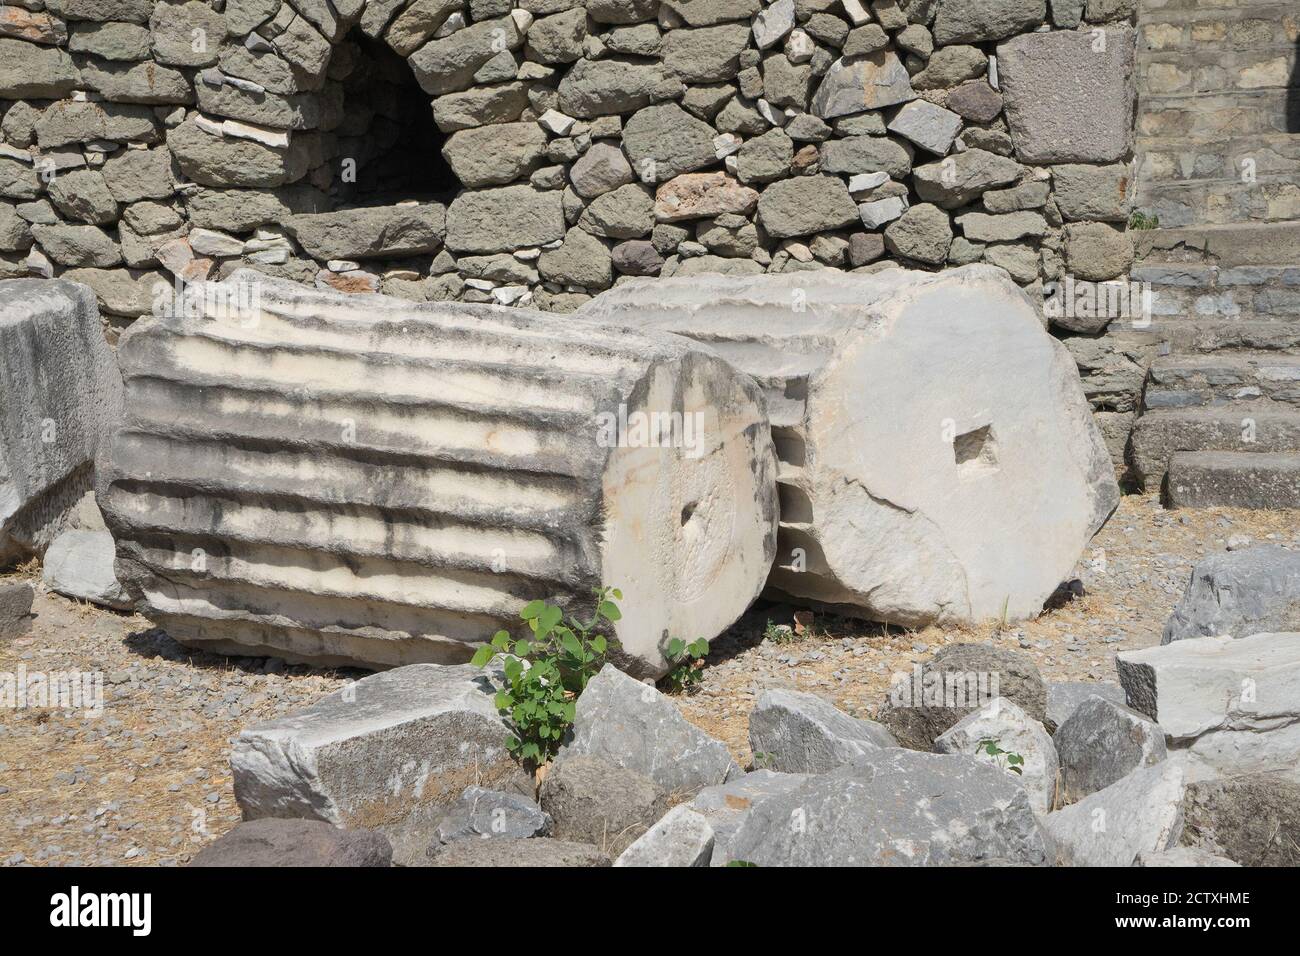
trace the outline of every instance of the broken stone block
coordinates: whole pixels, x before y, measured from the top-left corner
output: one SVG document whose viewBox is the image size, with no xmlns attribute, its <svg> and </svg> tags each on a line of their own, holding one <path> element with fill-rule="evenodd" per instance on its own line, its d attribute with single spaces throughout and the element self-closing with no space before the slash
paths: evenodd
<svg viewBox="0 0 1300 956">
<path fill-rule="evenodd" d="M 815 695 L 793 691 L 777 689 L 763 692 L 749 718 L 749 739 L 756 767 L 784 773 L 819 773 L 829 771 L 871 750 L 898 746 L 886 729 L 875 722 L 851 717 Z"/>
<path fill-rule="evenodd" d="M 1116 654 L 1116 666 L 1130 706 L 1158 722 L 1165 733 L 1170 750 L 1187 751 L 1197 763 L 1221 770 L 1245 771 L 1293 768 L 1300 764 L 1300 633 L 1265 634 L 1236 639 L 1227 636 L 1184 639 L 1170 644 Z"/>
<path fill-rule="evenodd" d="M 64 280 L 16 279 L 0 283 L 0 392 L 4 397 L 0 420 L 0 566 L 30 554 L 42 555 L 61 530 L 80 499 L 90 490 L 94 463 L 122 416 L 122 383 L 112 351 L 105 340 L 94 293 L 85 286 Z"/>
<path fill-rule="evenodd" d="M 473 785 L 467 788 L 435 828 L 435 843 L 426 851 L 426 855 L 434 854 L 440 845 L 467 838 L 514 838 L 518 839 L 549 836 L 553 821 L 530 796 Z"/>
<path fill-rule="evenodd" d="M 601 328 L 527 310 L 320 292 L 245 271 L 225 282 L 200 286 L 172 313 L 131 327 L 118 346 L 135 426 L 119 432 L 101 506 L 118 542 L 118 575 L 149 615 L 179 641 L 214 650 L 365 666 L 464 661 L 498 629 L 523 629 L 518 613 L 533 599 L 546 599 L 587 615 L 599 585 L 622 588 L 624 617 L 612 627 L 618 664 L 654 677 L 668 669 L 662 651 L 669 635 L 715 636 L 735 621 L 760 590 L 775 550 L 774 458 L 758 387 L 710 352 L 670 335 Z"/>
<path fill-rule="evenodd" d="M 786 275 L 628 280 L 579 309 L 578 318 L 661 329 L 701 339 L 768 389 L 769 414 L 780 458 L 781 531 L 771 590 L 853 614 L 904 626 L 1032 617 L 1071 570 L 1087 542 L 1119 502 L 1113 465 L 1083 394 L 1074 358 L 1042 328 L 1036 309 L 1004 272 L 985 266 L 967 266 L 937 275 L 898 270 L 863 276 L 824 271 Z M 812 177 L 773 184 L 763 191 L 758 214 L 767 223 L 765 204 L 774 189 L 818 181 Z M 840 180 L 851 217 L 857 211 Z"/>
<path fill-rule="evenodd" d="M 706 818 L 684 803 L 674 808 L 620 854 L 613 865 L 618 867 L 709 867 L 714 843 L 713 831 Z"/>
<path fill-rule="evenodd" d="M 693 798 L 689 806 L 706 820 L 710 827 L 714 840 L 710 866 L 724 866 L 731 861 L 730 848 L 731 842 L 756 805 L 772 796 L 789 793 L 808 779 L 807 775 L 779 773 L 761 769 L 735 777 L 725 783 L 704 789 Z"/>
<path fill-rule="evenodd" d="M 1052 733 L 1072 715 L 1079 705 L 1092 696 L 1098 696 L 1115 703 L 1125 704 L 1125 695 L 1122 687 L 1115 682 L 1099 681 L 1066 681 L 1062 682 L 1047 682 L 1046 687 L 1047 700 L 1044 726 Z"/>
<path fill-rule="evenodd" d="M 896 748 L 874 751 L 827 774 L 809 777 L 789 792 L 765 798 L 752 809 L 729 846 L 729 858 L 765 866 L 911 866 L 968 864 L 995 859 L 1025 866 L 1049 863 L 1049 842 L 1031 806 L 1026 792 L 1003 771 L 968 757 L 917 753 Z"/>
<path fill-rule="evenodd" d="M 1166 644 L 1184 639 L 1220 635 L 1242 637 L 1265 632 L 1300 632 L 1300 553 L 1267 544 L 1242 550 L 1210 555 L 1195 565 L 1183 594 L 1164 627 L 1161 643 Z"/>
<path fill-rule="evenodd" d="M 190 863 L 190 867 L 228 867 L 251 868 L 276 867 L 387 867 L 392 865 L 392 847 L 382 834 L 362 829 L 341 829 L 325 822 L 305 820 L 259 819 L 244 822 L 203 848 Z"/>
<path fill-rule="evenodd" d="M 115 552 L 113 538 L 108 532 L 70 529 L 59 534 L 50 545 L 44 556 L 42 571 L 44 583 L 51 590 L 71 598 L 118 610 L 131 608 L 131 600 L 114 576 L 114 562 Z"/>
<path fill-rule="evenodd" d="M 447 666 L 420 663 L 372 675 L 338 690 L 303 710 L 249 727 L 240 733 L 232 748 L 231 763 L 235 795 L 245 818 L 279 817 L 321 820 L 340 827 L 378 830 L 392 842 L 395 861 L 402 865 L 421 862 L 439 823 L 469 784 L 531 794 L 531 780 L 505 749 L 509 732 L 494 703 L 495 688 L 488 673 L 469 665 Z"/>
<path fill-rule="evenodd" d="M 1060 763 L 1061 795 L 1063 802 L 1073 802 L 1113 784 L 1137 769 L 1153 765 L 1166 758 L 1167 751 L 1163 731 L 1160 726 L 1125 706 L 1093 695 L 1082 702 L 1058 728 L 1053 738 Z"/>
<path fill-rule="evenodd" d="M 916 95 L 911 85 L 908 74 L 902 63 L 893 52 L 880 51 L 865 56 L 839 59 L 835 61 L 822 79 L 812 99 L 811 112 L 822 120 L 880 109 L 915 99 Z"/>
<path fill-rule="evenodd" d="M 642 773 L 670 794 L 690 794 L 721 783 L 742 773 L 723 744 L 705 734 L 685 719 L 676 705 L 648 683 L 642 683 L 608 664 L 589 683 L 578 700 L 572 734 L 561 749 L 556 762 L 576 756 L 595 757 L 617 767 Z"/>
<path fill-rule="evenodd" d="M 1189 785 L 1183 803 L 1184 827 L 1182 841 L 1188 852 L 1212 853 L 1227 860 L 1213 865 L 1268 866 L 1300 866 L 1300 783 L 1293 769 L 1285 772 L 1249 773 L 1195 781 Z"/>
<path fill-rule="evenodd" d="M 9 639 L 24 636 L 30 631 L 31 621 L 31 610 L 34 594 L 32 586 L 27 582 L 0 583 L 0 640 Z"/>
<path fill-rule="evenodd" d="M 1054 807 L 1057 788 L 1058 761 L 1056 748 L 1042 725 L 1009 699 L 998 697 L 965 717 L 934 740 L 935 752 L 970 756 L 997 767 L 1010 774 L 1024 787 L 1036 812 L 1046 814 Z M 1004 754 L 990 754 L 987 749 L 990 742 Z M 1020 758 L 1020 763 L 1009 762 L 1012 756 Z"/>
<path fill-rule="evenodd" d="M 436 252 L 441 246 L 446 230 L 446 208 L 440 203 L 369 207 L 289 216 L 283 220 L 284 229 L 317 261 L 393 258 Z"/>
<path fill-rule="evenodd" d="M 1177 846 L 1183 831 L 1182 803 L 1186 789 L 1186 768 L 1180 759 L 1170 759 L 1134 772 L 1107 788 L 1092 794 L 1077 803 L 1049 814 L 1044 821 L 1047 830 L 1058 845 L 1066 862 L 1081 866 L 1132 866 L 1139 854 L 1162 852 Z"/>
<path fill-rule="evenodd" d="M 554 822 L 553 831 L 556 838 L 590 843 L 615 858 L 660 819 L 669 807 L 668 794 L 654 781 L 642 773 L 612 764 L 602 759 L 580 754 L 568 754 L 556 759 L 549 767 L 539 793 L 541 806 Z"/>
<path fill-rule="evenodd" d="M 1164 851 L 1143 851 L 1138 854 L 1134 865 L 1141 867 L 1236 867 L 1240 865 L 1231 860 L 1198 847 L 1175 847 Z"/>
</svg>

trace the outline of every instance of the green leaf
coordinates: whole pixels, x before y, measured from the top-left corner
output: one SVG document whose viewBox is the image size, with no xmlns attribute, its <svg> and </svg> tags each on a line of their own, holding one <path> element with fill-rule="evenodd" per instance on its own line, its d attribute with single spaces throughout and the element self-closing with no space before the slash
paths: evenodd
<svg viewBox="0 0 1300 956">
<path fill-rule="evenodd" d="M 621 612 L 615 603 L 604 601 L 599 604 L 597 612 L 611 622 L 620 620 L 622 616 Z"/>
<path fill-rule="evenodd" d="M 567 633 L 561 639 L 561 645 L 566 652 L 576 657 L 581 658 L 582 650 L 581 644 L 578 640 L 572 633 Z"/>
<path fill-rule="evenodd" d="M 520 616 L 522 620 L 530 621 L 540 616 L 547 606 L 544 600 L 535 600 L 528 603 L 520 612 Z"/>
<path fill-rule="evenodd" d="M 620 589 L 616 588 L 611 588 L 609 592 L 616 600 L 623 600 L 623 593 Z"/>
<path fill-rule="evenodd" d="M 521 639 L 515 643 L 513 653 L 520 658 L 525 658 L 529 656 L 532 650 L 532 644 L 525 639 Z"/>
<path fill-rule="evenodd" d="M 693 658 L 700 659 L 708 655 L 709 649 L 709 643 L 707 639 L 700 638 L 687 647 Z"/>
<path fill-rule="evenodd" d="M 537 618 L 536 634 L 539 639 L 544 638 L 562 620 L 563 612 L 559 607 L 547 605 Z"/>
<path fill-rule="evenodd" d="M 681 657 L 686 648 L 685 642 L 678 638 L 671 638 L 667 645 L 666 656 L 670 659 L 675 660 Z"/>
<path fill-rule="evenodd" d="M 472 665 L 476 667 L 484 667 L 492 659 L 495 654 L 495 649 L 488 644 L 477 649 L 471 661 Z"/>
<path fill-rule="evenodd" d="M 606 653 L 607 649 L 607 642 L 604 636 L 600 635 L 597 635 L 591 639 L 591 647 L 596 653 L 602 655 Z"/>
</svg>

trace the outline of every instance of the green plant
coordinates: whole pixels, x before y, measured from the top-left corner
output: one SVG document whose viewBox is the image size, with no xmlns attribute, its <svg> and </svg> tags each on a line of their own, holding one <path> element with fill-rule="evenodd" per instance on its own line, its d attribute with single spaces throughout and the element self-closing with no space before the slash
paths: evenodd
<svg viewBox="0 0 1300 956">
<path fill-rule="evenodd" d="M 1130 216 L 1128 225 L 1131 230 L 1149 230 L 1159 228 L 1159 217 L 1155 214 L 1148 214 L 1140 210 L 1133 210 Z"/>
<path fill-rule="evenodd" d="M 731 860 L 726 865 L 727 867 L 742 868 L 758 867 L 758 865 L 752 862 L 743 860 Z"/>
<path fill-rule="evenodd" d="M 769 619 L 766 624 L 763 634 L 764 639 L 770 641 L 775 644 L 782 644 L 791 643 L 795 641 L 797 637 L 793 628 L 787 625 L 777 625 Z"/>
<path fill-rule="evenodd" d="M 981 752 L 994 758 L 995 762 L 1004 769 L 1019 775 L 1023 774 L 1024 759 L 1021 755 L 1001 749 L 998 745 L 998 741 L 991 738 L 986 738 L 979 741 L 977 748 L 977 753 Z"/>
<path fill-rule="evenodd" d="M 508 749 L 522 759 L 539 764 L 553 756 L 574 720 L 577 698 L 605 663 L 610 642 L 598 629 L 621 619 L 621 613 L 615 601 L 622 599 L 622 592 L 614 588 L 595 588 L 596 606 L 592 618 L 585 622 L 571 616 L 566 620 L 562 609 L 539 600 L 531 602 L 519 613 L 532 635 L 515 641 L 507 631 L 499 631 L 474 655 L 473 664 L 483 667 L 500 653 L 506 685 L 496 693 L 495 704 L 510 722 L 513 733 L 507 740 Z"/>
<path fill-rule="evenodd" d="M 709 651 L 709 643 L 704 637 L 688 644 L 678 638 L 673 638 L 667 644 L 664 655 L 672 667 L 662 680 L 674 694 L 693 689 L 701 681 L 703 662 Z"/>
</svg>

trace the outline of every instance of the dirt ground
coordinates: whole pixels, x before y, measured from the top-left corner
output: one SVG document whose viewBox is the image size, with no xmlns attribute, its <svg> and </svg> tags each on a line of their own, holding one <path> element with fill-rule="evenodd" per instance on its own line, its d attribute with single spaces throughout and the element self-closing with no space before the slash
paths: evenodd
<svg viewBox="0 0 1300 956">
<path fill-rule="evenodd" d="M 41 708 L 0 708 L 0 864 L 178 865 L 239 821 L 228 765 L 231 738 L 243 727 L 306 705 L 362 673 L 319 670 L 262 658 L 223 659 L 188 651 L 152 628 L 143 617 L 106 611 L 40 592 L 31 636 L 0 642 L 0 674 L 102 673 L 104 707 L 99 716 Z M 970 629 L 935 628 L 906 632 L 824 615 L 794 631 L 790 606 L 759 605 L 714 644 L 697 692 L 677 699 L 688 719 L 726 742 L 744 766 L 748 761 L 747 714 L 764 688 L 785 686 L 822 695 L 850 713 L 870 717 L 886 695 L 893 674 L 927 658 L 945 643 L 988 640 L 1029 654 L 1047 679 L 1115 680 L 1114 652 L 1154 645 L 1195 561 L 1207 554 L 1259 542 L 1300 548 L 1300 512 L 1164 511 L 1155 498 L 1129 496 L 1075 569 L 1088 595 L 1026 623 Z"/>
</svg>

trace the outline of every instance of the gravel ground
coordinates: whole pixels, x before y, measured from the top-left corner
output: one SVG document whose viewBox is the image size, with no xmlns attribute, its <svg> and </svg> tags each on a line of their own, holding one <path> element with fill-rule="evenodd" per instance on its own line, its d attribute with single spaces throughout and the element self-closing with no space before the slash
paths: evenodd
<svg viewBox="0 0 1300 956">
<path fill-rule="evenodd" d="M 150 627 L 147 621 L 38 593 L 32 635 L 0 644 L 0 673 L 100 672 L 103 676 L 103 715 L 96 717 L 47 709 L 0 709 L 0 864 L 180 865 L 239 821 L 228 765 L 231 738 L 244 726 L 306 705 L 361 674 L 290 666 L 274 659 L 227 659 L 191 652 Z M 697 692 L 678 700 L 688 718 L 725 741 L 742 763 L 748 763 L 747 716 L 759 692 L 782 685 L 823 695 L 850 713 L 870 717 L 886 695 L 891 675 L 927 658 L 942 645 L 960 641 L 993 641 L 1030 654 L 1047 679 L 1115 680 L 1114 652 L 1153 645 L 1197 558 L 1254 541 L 1300 547 L 1300 512 L 1164 511 L 1154 498 L 1129 496 L 1075 570 L 1088 594 L 1031 622 L 1000 628 L 895 630 L 845 619 L 821 617 L 792 626 L 792 607 L 759 606 L 715 643 Z"/>
</svg>

